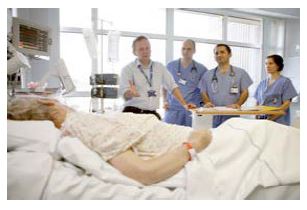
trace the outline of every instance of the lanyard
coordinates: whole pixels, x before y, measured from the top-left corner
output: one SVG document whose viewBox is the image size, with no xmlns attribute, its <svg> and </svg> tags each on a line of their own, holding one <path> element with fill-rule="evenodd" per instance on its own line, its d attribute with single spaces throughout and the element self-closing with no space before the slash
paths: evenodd
<svg viewBox="0 0 307 210">
<path fill-rule="evenodd" d="M 141 72 L 145 78 L 150 87 L 152 87 L 152 83 L 153 73 L 153 66 L 152 68 L 153 64 L 151 64 L 150 69 L 150 78 L 148 78 L 148 77 L 145 73 L 141 66 L 142 65 L 138 65 L 138 67 Z"/>
</svg>

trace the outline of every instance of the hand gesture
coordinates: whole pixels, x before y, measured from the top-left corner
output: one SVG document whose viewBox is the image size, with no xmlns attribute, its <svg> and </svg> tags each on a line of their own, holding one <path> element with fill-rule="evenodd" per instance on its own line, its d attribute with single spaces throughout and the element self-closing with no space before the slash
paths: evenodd
<svg viewBox="0 0 307 210">
<path fill-rule="evenodd" d="M 139 97 L 140 95 L 137 91 L 136 87 L 133 82 L 132 83 L 129 79 L 129 86 L 128 95 L 131 97 Z"/>
</svg>

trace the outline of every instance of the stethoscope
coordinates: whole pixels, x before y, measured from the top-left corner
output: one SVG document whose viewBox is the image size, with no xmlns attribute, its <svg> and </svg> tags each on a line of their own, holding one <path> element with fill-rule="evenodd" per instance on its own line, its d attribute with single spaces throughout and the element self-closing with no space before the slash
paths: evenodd
<svg viewBox="0 0 307 210">
<path fill-rule="evenodd" d="M 235 83 L 236 76 L 234 71 L 232 65 L 230 65 L 230 71 L 229 75 L 232 79 L 232 85 L 230 89 L 230 93 L 238 93 L 238 88 L 236 84 Z M 215 93 L 219 92 L 218 91 L 218 83 L 217 72 L 218 68 L 217 66 L 214 70 L 214 72 L 211 82 L 212 91 Z"/>
<path fill-rule="evenodd" d="M 177 76 L 181 79 L 179 80 L 185 81 L 186 81 L 186 80 L 182 78 L 181 67 L 181 59 L 179 59 L 177 70 Z M 197 70 L 194 60 L 192 60 L 192 66 L 191 70 L 192 76 L 192 80 L 194 80 L 193 74 L 194 75 L 198 74 L 197 73 Z"/>
</svg>

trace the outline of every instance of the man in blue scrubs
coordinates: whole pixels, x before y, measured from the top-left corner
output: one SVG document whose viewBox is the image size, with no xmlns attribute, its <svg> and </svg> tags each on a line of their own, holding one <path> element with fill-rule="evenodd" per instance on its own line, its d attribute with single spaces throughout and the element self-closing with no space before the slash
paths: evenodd
<svg viewBox="0 0 307 210">
<path fill-rule="evenodd" d="M 243 103 L 247 100 L 248 96 L 248 87 L 252 84 L 252 80 L 246 71 L 238 67 L 230 65 L 230 59 L 232 55 L 231 50 L 229 46 L 225 44 L 217 44 L 214 50 L 215 59 L 218 64 L 217 67 L 207 72 L 203 77 L 200 82 L 199 86 L 201 90 L 202 97 L 206 107 L 225 106 L 236 109 L 239 109 Z M 239 117 L 236 115 L 227 115 L 229 116 L 221 115 L 215 115 L 213 118 L 213 127 L 215 128 L 231 117 Z"/>
<path fill-rule="evenodd" d="M 198 88 L 198 84 L 200 80 L 203 75 L 207 70 L 205 66 L 193 60 L 193 56 L 196 50 L 194 41 L 190 39 L 186 39 L 183 43 L 181 51 L 182 55 L 182 58 L 170 62 L 167 66 L 168 71 L 171 73 L 183 96 L 186 102 L 194 104 L 198 107 L 202 106 L 202 101 L 200 93 L 200 89 Z M 168 123 L 187 126 L 192 126 L 192 121 L 191 112 L 185 109 L 173 95 L 169 92 L 167 93 L 165 89 L 163 90 L 165 114 L 164 121 Z"/>
</svg>

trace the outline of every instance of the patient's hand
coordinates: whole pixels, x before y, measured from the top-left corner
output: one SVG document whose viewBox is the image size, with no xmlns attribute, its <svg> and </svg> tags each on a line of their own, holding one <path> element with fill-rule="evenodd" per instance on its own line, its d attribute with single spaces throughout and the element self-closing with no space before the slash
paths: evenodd
<svg viewBox="0 0 307 210">
<path fill-rule="evenodd" d="M 210 130 L 196 130 L 192 131 L 188 139 L 188 142 L 192 143 L 193 147 L 196 151 L 197 152 L 199 152 L 206 148 L 211 142 L 212 138 L 212 134 Z"/>
</svg>

